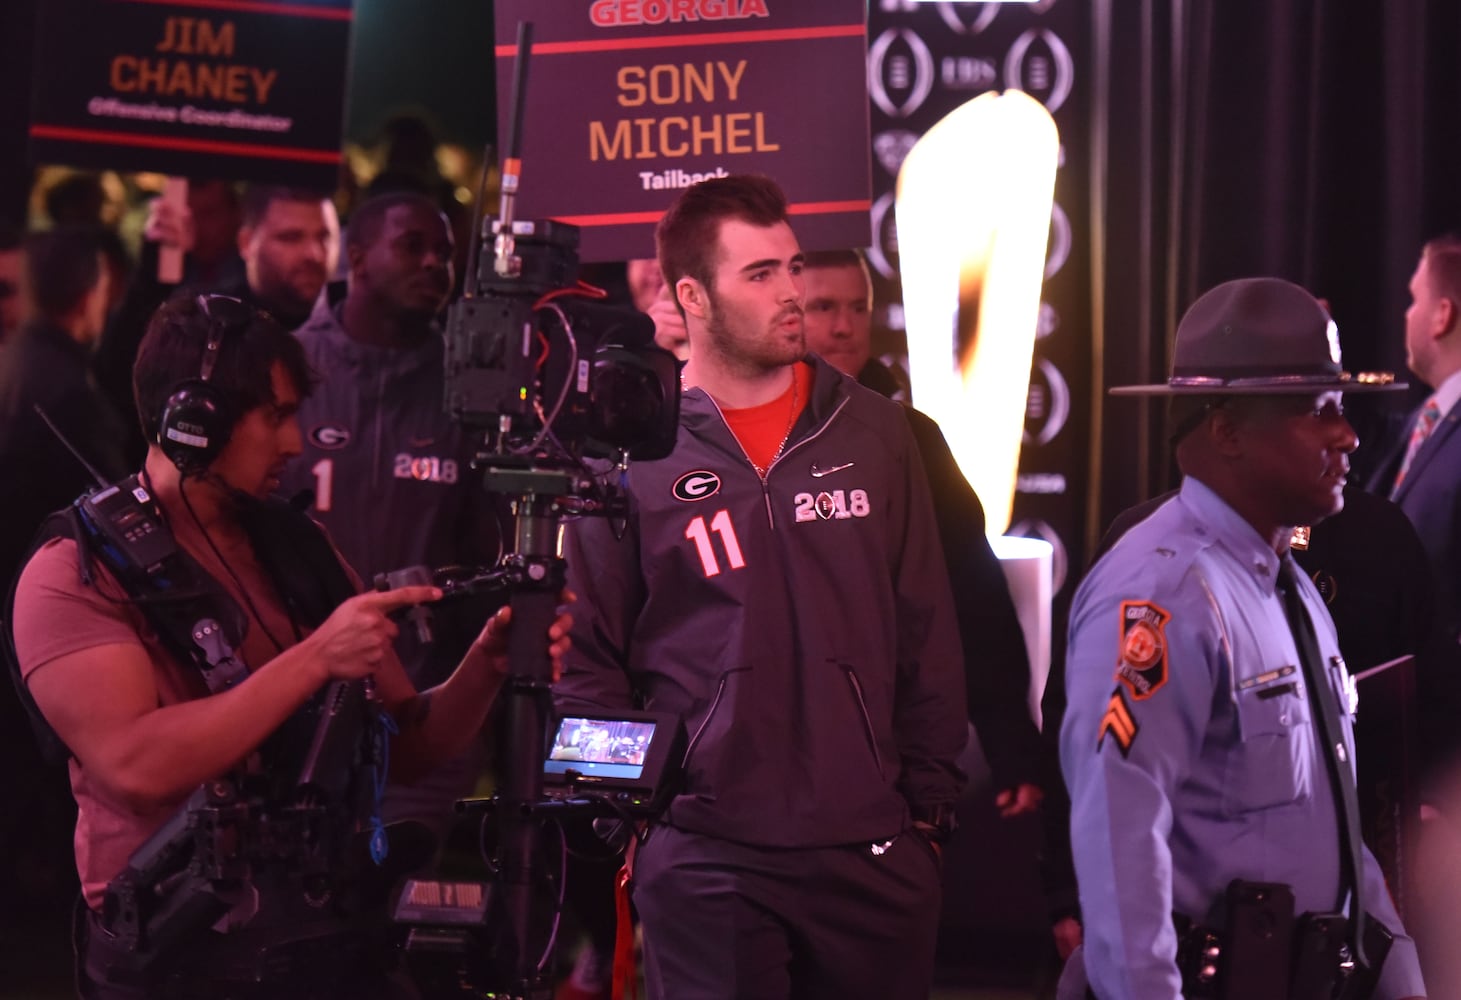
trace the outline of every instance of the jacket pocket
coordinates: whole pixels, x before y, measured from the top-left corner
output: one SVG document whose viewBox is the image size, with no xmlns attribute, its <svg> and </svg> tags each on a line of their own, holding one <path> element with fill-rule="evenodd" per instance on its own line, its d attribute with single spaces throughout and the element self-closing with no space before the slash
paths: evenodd
<svg viewBox="0 0 1461 1000">
<path fill-rule="evenodd" d="M 692 780 L 693 770 L 697 751 L 720 713 L 722 708 L 729 700 L 728 690 L 731 678 L 738 671 L 732 669 L 722 674 L 718 681 L 715 693 L 708 708 L 691 735 L 682 759 L 683 771 L 686 777 L 686 788 L 692 788 L 703 783 Z"/>
<path fill-rule="evenodd" d="M 861 720 L 866 741 L 879 776 L 886 779 L 886 775 L 865 693 L 863 686 L 855 670 L 849 665 L 843 664 L 842 668 L 846 676 L 857 713 Z"/>
</svg>

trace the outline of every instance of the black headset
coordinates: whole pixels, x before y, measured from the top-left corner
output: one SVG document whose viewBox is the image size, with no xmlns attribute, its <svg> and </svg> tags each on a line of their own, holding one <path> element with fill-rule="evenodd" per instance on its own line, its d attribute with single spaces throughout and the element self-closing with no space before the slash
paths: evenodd
<svg viewBox="0 0 1461 1000">
<path fill-rule="evenodd" d="M 164 406 L 158 429 L 158 442 L 162 451 L 185 476 L 202 474 L 228 443 L 234 424 L 232 409 L 223 393 L 210 382 L 230 323 L 213 312 L 210 303 L 221 301 L 236 306 L 244 306 L 240 299 L 222 295 L 198 295 L 195 300 L 200 311 L 209 321 L 209 333 L 198 377 L 178 384 L 171 392 Z"/>
</svg>

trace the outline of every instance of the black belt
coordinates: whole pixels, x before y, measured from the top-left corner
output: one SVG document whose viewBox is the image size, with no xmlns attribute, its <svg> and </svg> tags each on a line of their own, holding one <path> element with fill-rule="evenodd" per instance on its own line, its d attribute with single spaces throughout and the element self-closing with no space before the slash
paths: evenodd
<svg viewBox="0 0 1461 1000">
<path fill-rule="evenodd" d="M 1227 924 L 1222 931 L 1193 923 L 1180 915 L 1175 918 L 1178 934 L 1178 966 L 1183 978 L 1183 996 L 1191 1000 L 1365 1000 L 1371 996 L 1394 937 L 1384 925 L 1368 914 L 1364 922 L 1364 962 L 1357 962 L 1348 944 L 1353 929 L 1347 916 L 1337 913 L 1307 913 L 1294 917 L 1292 892 L 1286 884 L 1234 882 L 1227 892 Z"/>
</svg>

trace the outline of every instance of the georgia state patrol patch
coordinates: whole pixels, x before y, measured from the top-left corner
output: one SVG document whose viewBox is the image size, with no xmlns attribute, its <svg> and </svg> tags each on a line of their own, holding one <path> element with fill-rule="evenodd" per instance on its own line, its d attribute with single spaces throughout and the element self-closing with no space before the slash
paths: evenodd
<svg viewBox="0 0 1461 1000">
<path fill-rule="evenodd" d="M 1101 749 L 1108 734 L 1113 738 L 1124 757 L 1128 755 L 1139 729 L 1125 701 L 1122 689 L 1118 686 L 1113 692 L 1105 713 L 1102 718 L 1098 735 L 1097 752 Z"/>
<path fill-rule="evenodd" d="M 1172 618 L 1169 612 L 1152 602 L 1146 601 L 1124 601 L 1121 605 L 1121 636 L 1116 679 L 1126 685 L 1135 701 L 1148 699 L 1168 681 L 1168 652 L 1164 625 Z"/>
</svg>

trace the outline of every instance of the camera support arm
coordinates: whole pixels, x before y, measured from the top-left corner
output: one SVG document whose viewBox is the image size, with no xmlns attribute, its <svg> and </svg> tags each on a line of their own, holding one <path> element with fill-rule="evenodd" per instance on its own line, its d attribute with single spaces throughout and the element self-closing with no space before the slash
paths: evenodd
<svg viewBox="0 0 1461 1000">
<path fill-rule="evenodd" d="M 533 813 L 543 794 L 542 766 L 552 709 L 552 666 L 546 638 L 557 611 L 566 576 L 565 562 L 556 555 L 560 499 L 572 493 L 573 477 L 562 473 L 495 469 L 487 474 L 488 488 L 512 493 L 504 487 L 514 479 L 533 491 L 517 491 L 513 502 L 516 535 L 514 551 L 506 560 L 513 581 L 510 602 L 514 622 L 508 638 L 509 677 L 504 691 L 508 747 L 498 796 L 499 864 L 515 985 L 527 995 L 540 984 L 533 904 L 539 867 L 538 820 Z"/>
</svg>

